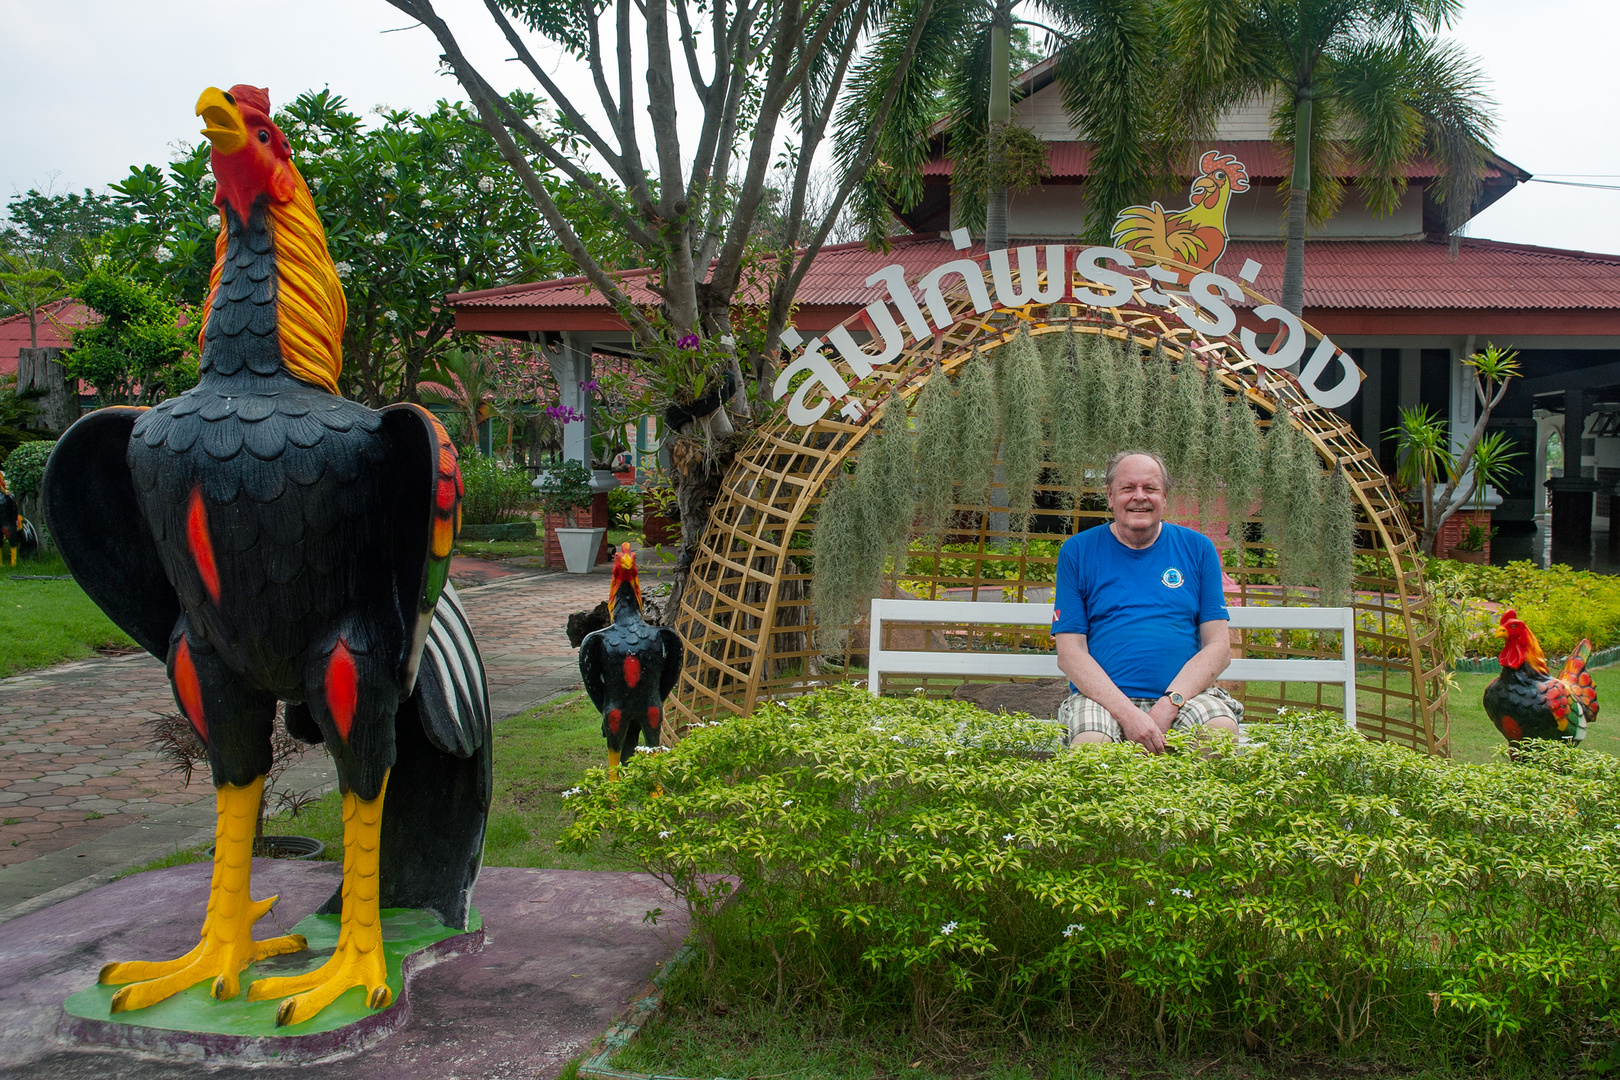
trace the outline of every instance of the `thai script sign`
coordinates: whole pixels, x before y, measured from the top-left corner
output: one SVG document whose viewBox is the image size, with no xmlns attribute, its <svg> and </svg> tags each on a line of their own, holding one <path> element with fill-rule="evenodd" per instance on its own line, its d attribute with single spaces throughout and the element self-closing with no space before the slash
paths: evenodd
<svg viewBox="0 0 1620 1080">
<path fill-rule="evenodd" d="M 830 345 L 859 381 L 900 355 L 908 339 L 921 342 L 957 322 L 946 299 L 947 278 L 959 277 L 976 312 L 1062 303 L 1114 309 L 1133 302 L 1164 308 L 1188 327 L 1212 339 L 1237 332 L 1243 355 L 1265 369 L 1284 369 L 1306 360 L 1298 378 L 1306 394 L 1319 406 L 1332 409 L 1350 402 L 1358 391 L 1363 373 L 1327 336 L 1319 336 L 1306 359 L 1309 331 L 1299 318 L 1281 306 L 1265 301 L 1252 310 L 1262 329 L 1239 327 L 1233 304 L 1245 295 L 1240 283 L 1253 283 L 1262 266 L 1250 258 L 1234 280 L 1209 269 L 1195 273 L 1182 285 L 1188 273 L 1152 262 L 1139 266 L 1136 255 L 1120 247 L 1046 244 L 992 252 L 987 256 L 993 296 L 980 262 L 966 257 L 941 263 L 909 286 L 902 265 L 892 264 L 866 278 L 867 287 L 883 286 L 888 296 L 865 306 L 865 314 L 879 347 L 869 353 L 842 324 L 807 341 L 791 327 L 782 333 L 783 345 L 798 353 L 774 380 L 773 396 L 780 399 L 792 392 L 785 411 L 794 424 L 810 427 L 853 390 L 823 350 Z M 1325 390 L 1318 386 L 1334 363 L 1343 374 Z M 966 229 L 951 233 L 958 250 L 972 246 Z M 859 418 L 860 409 L 852 400 L 840 410 L 851 419 Z M 1275 334 L 1269 349 L 1260 345 L 1259 333 Z M 1019 270 L 1016 283 L 1011 272 L 1014 259 Z M 808 374 L 795 388 L 793 379 Z"/>
</svg>

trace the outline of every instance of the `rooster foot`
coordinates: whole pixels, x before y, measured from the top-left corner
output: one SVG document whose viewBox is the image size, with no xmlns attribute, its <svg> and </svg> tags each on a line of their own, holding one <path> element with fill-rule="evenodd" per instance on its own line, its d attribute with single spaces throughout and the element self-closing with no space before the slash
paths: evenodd
<svg viewBox="0 0 1620 1080">
<path fill-rule="evenodd" d="M 339 937 L 334 954 L 320 967 L 303 975 L 255 980 L 248 990 L 249 1002 L 283 997 L 275 1022 L 281 1027 L 309 1020 L 347 991 L 357 986 L 365 990 L 366 1006 L 374 1011 L 388 1006 L 394 998 L 388 984 L 379 905 L 379 863 L 380 827 L 384 798 L 382 790 L 374 799 L 362 800 L 351 790 L 343 794 L 344 842 L 344 878 Z"/>
<path fill-rule="evenodd" d="M 249 988 L 248 1001 L 257 1001 L 283 997 L 276 1016 L 277 1027 L 296 1024 L 312 1018 L 352 987 L 360 987 L 365 991 L 367 1008 L 374 1010 L 385 1008 L 392 1003 L 393 995 L 386 982 L 387 973 L 380 927 L 356 926 L 324 965 L 305 975 L 255 980 Z"/>
<path fill-rule="evenodd" d="M 167 962 L 113 962 L 102 967 L 98 981 L 104 985 L 127 984 L 113 996 L 109 1010 L 116 1013 L 147 1007 L 201 982 L 213 979 L 210 995 L 219 1000 L 231 999 L 240 991 L 240 973 L 254 961 L 303 950 L 308 946 L 301 934 L 254 941 L 250 929 L 276 903 L 276 896 L 254 902 L 249 895 L 252 843 L 263 784 L 262 777 L 244 786 L 222 785 L 216 792 L 217 811 L 215 857 L 207 914 L 199 944 L 183 956 Z"/>
</svg>

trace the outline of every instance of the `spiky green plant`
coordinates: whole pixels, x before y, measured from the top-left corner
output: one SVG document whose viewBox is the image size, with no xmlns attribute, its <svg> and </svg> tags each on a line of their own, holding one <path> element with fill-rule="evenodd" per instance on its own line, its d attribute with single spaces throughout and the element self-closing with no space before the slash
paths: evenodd
<svg viewBox="0 0 1620 1080">
<path fill-rule="evenodd" d="M 1200 370 L 1199 387 L 1202 400 L 1203 435 L 1202 458 L 1196 468 L 1196 487 L 1198 492 L 1201 524 L 1207 532 L 1220 521 L 1221 493 L 1229 451 L 1226 443 L 1229 418 L 1225 394 L 1210 367 L 1206 366 Z M 1192 361 L 1184 361 L 1184 367 Z"/>
<path fill-rule="evenodd" d="M 814 569 L 812 600 L 816 613 L 818 642 L 827 651 L 841 651 L 858 603 L 864 571 L 863 562 L 870 548 L 863 534 L 865 519 L 854 475 L 841 470 L 828 486 L 816 515 L 812 546 Z"/>
<path fill-rule="evenodd" d="M 1353 561 L 1356 544 L 1356 514 L 1351 490 L 1341 469 L 1335 466 L 1331 469 L 1326 482 L 1322 484 L 1322 502 L 1319 514 L 1321 537 L 1318 577 L 1322 607 L 1342 606 L 1350 600 L 1353 583 Z"/>
<path fill-rule="evenodd" d="M 957 382 L 955 426 L 958 434 L 957 451 L 953 466 L 953 477 L 961 489 L 961 501 L 967 505 L 987 506 L 994 473 L 996 448 L 998 440 L 998 413 L 993 374 L 985 358 L 976 350 L 973 357 L 965 366 Z"/>
<path fill-rule="evenodd" d="M 1245 524 L 1262 492 L 1265 463 L 1264 450 L 1255 413 L 1240 395 L 1226 406 L 1223 427 L 1225 453 L 1221 457 L 1229 523 L 1228 536 L 1233 546 L 1242 546 Z"/>
<path fill-rule="evenodd" d="M 1045 434 L 1043 416 L 1049 411 L 1044 366 L 1038 349 L 1027 332 L 1021 332 L 1011 343 L 1000 350 L 1000 365 L 1005 371 L 1001 401 L 1004 486 L 1009 516 L 1009 532 L 1024 532 L 1045 456 Z"/>
<path fill-rule="evenodd" d="M 861 458 L 857 468 L 858 488 L 863 504 L 869 543 L 877 552 L 875 559 L 876 573 L 868 563 L 862 585 L 875 595 L 886 558 L 903 552 L 908 542 L 917 507 L 915 462 L 905 400 L 897 394 L 891 396 L 880 419 L 878 432 L 863 442 Z"/>
<path fill-rule="evenodd" d="M 1168 463 L 1177 453 L 1176 446 L 1181 441 L 1183 417 L 1177 414 L 1171 366 L 1163 341 L 1158 340 L 1143 363 L 1142 379 L 1143 417 L 1140 445 L 1165 457 Z M 1171 471 L 1181 482 L 1186 476 L 1184 470 L 1171 463 Z"/>
<path fill-rule="evenodd" d="M 934 548 L 941 543 L 955 505 L 954 471 L 953 462 L 958 452 L 958 433 L 951 385 L 942 368 L 936 367 L 919 395 L 915 412 L 915 458 L 919 531 Z"/>
</svg>

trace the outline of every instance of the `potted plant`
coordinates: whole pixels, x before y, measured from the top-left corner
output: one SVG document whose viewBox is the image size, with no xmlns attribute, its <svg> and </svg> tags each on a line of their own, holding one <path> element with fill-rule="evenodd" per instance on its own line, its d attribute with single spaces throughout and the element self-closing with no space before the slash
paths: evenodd
<svg viewBox="0 0 1620 1080">
<path fill-rule="evenodd" d="M 578 460 L 569 460 L 546 473 L 536 485 L 542 506 L 547 513 L 561 515 L 567 525 L 552 528 L 548 520 L 548 527 L 557 537 L 568 573 L 583 574 L 589 572 L 606 531 L 605 527 L 578 527 L 578 511 L 591 507 L 593 500 L 592 473 Z"/>
<path fill-rule="evenodd" d="M 648 546 L 679 543 L 681 530 L 680 516 L 675 492 L 667 477 L 660 475 L 642 492 L 643 508 L 643 543 Z"/>
</svg>

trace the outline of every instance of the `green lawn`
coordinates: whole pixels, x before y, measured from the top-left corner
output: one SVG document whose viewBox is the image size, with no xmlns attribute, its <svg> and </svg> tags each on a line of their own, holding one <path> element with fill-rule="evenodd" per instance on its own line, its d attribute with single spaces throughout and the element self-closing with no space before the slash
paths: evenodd
<svg viewBox="0 0 1620 1080">
<path fill-rule="evenodd" d="M 510 541 L 477 541 L 457 540 L 456 553 L 467 556 L 490 559 L 502 559 L 526 556 L 545 556 L 544 536 L 538 536 L 532 540 Z M 608 529 L 606 540 L 616 549 L 622 542 L 629 542 L 634 546 L 640 546 L 642 534 L 639 529 L 615 529 Z"/>
<path fill-rule="evenodd" d="M 73 581 L 16 581 L 11 575 L 66 575 L 67 568 L 55 553 L 33 560 L 0 566 L 0 677 L 93 655 L 98 647 L 134 647 L 134 642 L 118 629 Z"/>
<path fill-rule="evenodd" d="M 636 868 L 612 857 L 605 851 L 571 854 L 556 850 L 556 839 L 571 821 L 562 792 L 578 784 L 586 768 L 606 766 L 606 745 L 600 734 L 601 719 L 581 693 L 495 724 L 494 761 L 495 789 L 486 839 L 484 863 L 488 866 L 590 870 L 623 870 Z M 294 816 L 283 815 L 267 822 L 266 833 L 290 833 L 317 838 L 327 844 L 322 859 L 342 861 L 342 829 L 339 793 L 332 790 Z"/>
</svg>

